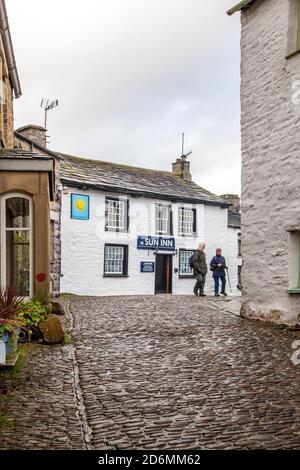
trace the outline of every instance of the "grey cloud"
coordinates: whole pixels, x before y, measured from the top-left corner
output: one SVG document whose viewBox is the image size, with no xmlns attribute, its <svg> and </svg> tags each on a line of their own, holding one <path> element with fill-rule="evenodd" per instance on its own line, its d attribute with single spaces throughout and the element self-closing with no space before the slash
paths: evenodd
<svg viewBox="0 0 300 470">
<path fill-rule="evenodd" d="M 43 116 L 39 106 L 42 97 L 56 98 L 60 99 L 60 107 L 49 115 L 49 130 L 52 148 L 74 154 L 160 169 L 170 169 L 170 164 L 180 153 L 180 137 L 182 132 L 186 132 L 187 148 L 192 150 L 192 172 L 197 183 L 216 193 L 240 192 L 239 82 L 239 17 L 228 18 L 224 11 L 233 3 L 229 0 L 88 0 L 41 0 L 8 0 L 7 4 L 20 76 L 24 95 L 15 105 L 15 122 L 17 127 L 30 122 L 42 124 Z"/>
</svg>

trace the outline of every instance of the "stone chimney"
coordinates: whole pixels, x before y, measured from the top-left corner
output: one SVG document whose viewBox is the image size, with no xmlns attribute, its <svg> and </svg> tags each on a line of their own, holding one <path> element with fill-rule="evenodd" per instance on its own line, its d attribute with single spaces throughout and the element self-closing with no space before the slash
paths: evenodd
<svg viewBox="0 0 300 470">
<path fill-rule="evenodd" d="M 229 194 L 219 196 L 223 199 L 229 204 L 230 204 L 230 208 L 229 208 L 231 212 L 236 214 L 240 214 L 241 208 L 241 201 L 239 195 Z"/>
<path fill-rule="evenodd" d="M 16 130 L 16 132 L 29 139 L 36 143 L 45 147 L 47 146 L 46 134 L 47 130 L 43 127 L 35 125 L 28 125 L 20 128 Z"/>
<path fill-rule="evenodd" d="M 177 158 L 176 163 L 175 161 L 172 165 L 172 170 L 173 174 L 180 176 L 182 179 L 190 181 L 192 180 L 192 176 L 190 170 L 190 162 L 186 160 L 185 156 L 180 158 Z"/>
</svg>

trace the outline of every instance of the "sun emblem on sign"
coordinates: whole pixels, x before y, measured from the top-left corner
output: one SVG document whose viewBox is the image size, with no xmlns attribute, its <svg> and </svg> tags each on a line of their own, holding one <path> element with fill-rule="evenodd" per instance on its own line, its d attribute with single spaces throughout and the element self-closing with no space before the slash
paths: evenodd
<svg viewBox="0 0 300 470">
<path fill-rule="evenodd" d="M 76 206 L 77 210 L 81 212 L 84 211 L 85 207 L 85 202 L 81 199 L 80 199 L 76 201 Z"/>
</svg>

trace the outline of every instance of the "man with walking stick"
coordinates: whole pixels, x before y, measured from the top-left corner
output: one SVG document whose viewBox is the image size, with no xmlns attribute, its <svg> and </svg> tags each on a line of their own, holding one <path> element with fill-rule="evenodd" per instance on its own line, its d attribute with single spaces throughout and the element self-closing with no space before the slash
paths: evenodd
<svg viewBox="0 0 300 470">
<path fill-rule="evenodd" d="M 222 255 L 222 251 L 219 247 L 216 251 L 216 256 L 211 260 L 210 267 L 211 271 L 213 271 L 213 275 L 215 286 L 215 297 L 220 297 L 219 290 L 220 282 L 221 280 L 221 294 L 225 296 L 227 296 L 226 289 L 226 275 L 225 270 L 227 270 L 227 275 L 228 273 L 228 269 L 226 265 L 226 261 L 224 257 Z"/>
</svg>

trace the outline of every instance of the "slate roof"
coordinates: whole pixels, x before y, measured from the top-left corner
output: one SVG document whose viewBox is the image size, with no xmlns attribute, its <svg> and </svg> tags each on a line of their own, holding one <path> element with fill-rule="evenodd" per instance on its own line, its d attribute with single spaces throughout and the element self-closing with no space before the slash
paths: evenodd
<svg viewBox="0 0 300 470">
<path fill-rule="evenodd" d="M 32 160 L 52 160 L 54 159 L 49 156 L 39 154 L 35 152 L 19 149 L 1 149 L 0 152 L 0 159 L 20 159 L 25 160 L 23 159 Z"/>
<path fill-rule="evenodd" d="M 64 154 L 60 154 L 63 158 L 61 165 L 61 182 L 69 186 L 81 188 L 85 186 L 88 188 L 127 194 L 134 196 L 141 196 L 172 201 L 213 204 L 228 207 L 228 205 L 223 199 L 204 189 L 193 182 L 184 180 L 179 176 L 174 175 L 173 173 L 118 164 L 105 161 L 92 160 Z"/>
<path fill-rule="evenodd" d="M 239 214 L 232 212 L 229 208 L 228 215 L 228 226 L 234 228 L 240 229 L 241 227 L 241 214 Z"/>
<path fill-rule="evenodd" d="M 19 130 L 21 130 L 29 126 L 23 126 L 25 127 L 21 128 L 14 132 L 15 137 L 20 140 L 22 140 L 30 145 L 35 147 L 42 152 L 47 154 L 57 159 L 58 159 L 62 158 L 55 152 L 50 150 L 46 147 L 31 139 L 27 137 L 20 133 L 19 134 Z M 39 128 L 39 126 L 30 126 L 32 127 Z M 40 129 L 44 129 L 41 126 Z"/>
</svg>

